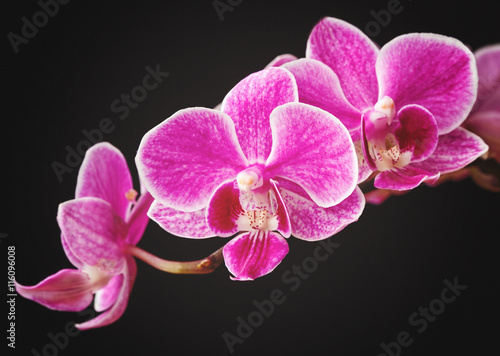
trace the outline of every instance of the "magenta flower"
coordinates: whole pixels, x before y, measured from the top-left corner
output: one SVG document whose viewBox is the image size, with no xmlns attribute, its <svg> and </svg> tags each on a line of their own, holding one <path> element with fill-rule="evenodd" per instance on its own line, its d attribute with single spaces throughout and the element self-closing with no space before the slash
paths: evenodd
<svg viewBox="0 0 500 356">
<path fill-rule="evenodd" d="M 348 23 L 334 18 L 325 18 L 315 26 L 308 40 L 306 58 L 284 64 L 283 67 L 291 71 L 297 80 L 300 101 L 322 108 L 338 117 L 351 133 L 356 146 L 360 162 L 360 182 L 366 179 L 373 171 L 380 171 L 373 184 L 379 188 L 402 190 L 412 189 L 424 181 L 433 182 L 443 173 L 458 170 L 486 151 L 486 145 L 477 136 L 459 127 L 465 119 L 475 100 L 477 87 L 477 77 L 474 56 L 459 40 L 439 35 L 417 33 L 400 36 L 391 41 L 380 49 L 361 31 Z"/>
<path fill-rule="evenodd" d="M 471 113 L 464 123 L 463 126 L 481 137 L 489 146 L 489 152 L 488 156 L 500 163 L 500 44 L 482 47 L 475 53 L 479 78 L 478 94 L 476 103 Z"/>
<path fill-rule="evenodd" d="M 155 199 L 149 211 L 149 216 L 169 232 L 183 237 L 202 238 L 217 235 L 227 237 L 243 231 L 224 246 L 223 253 L 226 266 L 237 280 L 251 280 L 271 272 L 281 261 L 288 252 L 288 245 L 283 237 L 294 236 L 307 240 L 315 240 L 328 237 L 359 217 L 364 205 L 364 199 L 357 186 L 357 161 L 350 135 L 338 119 L 323 110 L 298 102 L 296 82 L 289 72 L 280 68 L 269 68 L 248 76 L 236 85 L 223 100 L 221 111 L 204 108 L 190 108 L 179 111 L 147 133 L 142 140 L 136 159 L 140 177 Z"/>
<path fill-rule="evenodd" d="M 64 250 L 69 260 L 78 269 L 64 269 L 48 277 L 33 287 L 16 284 L 18 293 L 51 309 L 66 311 L 80 311 L 89 306 L 95 293 L 94 307 L 97 312 L 103 312 L 92 320 L 76 325 L 81 330 L 105 326 L 119 319 L 127 307 L 128 300 L 136 275 L 136 264 L 133 258 L 124 251 L 124 246 L 137 244 L 141 237 L 149 220 L 146 213 L 152 201 L 152 197 L 145 191 L 135 204 L 136 192 L 132 187 L 132 179 L 124 157 L 119 150 L 108 143 L 99 143 L 88 150 L 79 172 L 76 190 L 76 199 L 59 204 L 57 219 L 61 232 L 61 239 Z"/>
</svg>

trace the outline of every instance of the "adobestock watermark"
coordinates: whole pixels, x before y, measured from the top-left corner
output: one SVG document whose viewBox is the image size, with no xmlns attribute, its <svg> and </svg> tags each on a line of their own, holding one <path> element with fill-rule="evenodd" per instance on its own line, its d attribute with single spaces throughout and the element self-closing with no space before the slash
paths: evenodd
<svg viewBox="0 0 500 356">
<path fill-rule="evenodd" d="M 66 151 L 65 164 L 55 161 L 51 163 L 52 168 L 59 182 L 63 182 L 63 175 L 71 172 L 82 163 L 86 150 L 95 144 L 103 140 L 105 134 L 111 134 L 116 128 L 116 126 L 111 118 L 103 117 L 96 128 L 89 130 L 83 129 L 81 132 L 84 138 L 76 144 L 75 148 L 68 145 L 65 148 Z M 147 73 L 143 78 L 140 84 L 132 88 L 129 92 L 121 94 L 119 98 L 112 101 L 110 105 L 111 112 L 118 114 L 117 118 L 122 121 L 127 118 L 132 110 L 138 107 L 139 103 L 143 102 L 147 97 L 149 92 L 157 88 L 170 73 L 161 71 L 159 63 L 153 68 L 149 66 L 144 67 Z"/>
<path fill-rule="evenodd" d="M 22 44 L 26 44 L 38 34 L 40 29 L 46 26 L 51 18 L 55 17 L 59 13 L 60 5 L 67 5 L 71 0 L 39 0 L 37 3 L 41 10 L 36 12 L 28 19 L 25 15 L 21 19 L 22 24 L 19 34 L 14 32 L 8 32 L 7 37 L 15 53 L 19 53 L 19 48 Z"/>
<path fill-rule="evenodd" d="M 376 11 L 372 9 L 370 12 L 370 16 L 374 19 L 366 23 L 364 30 L 365 34 L 372 38 L 377 36 L 381 33 L 382 29 L 388 26 L 392 20 L 393 16 L 401 13 L 404 8 L 400 0 L 388 0 L 387 4 L 385 9 L 381 9 Z M 404 0 L 410 2 L 413 0 Z"/>
<path fill-rule="evenodd" d="M 233 13 L 234 8 L 239 5 L 244 1 L 242 0 L 213 0 L 212 4 L 221 22 L 223 22 L 225 18 L 224 17 L 224 13 L 228 11 Z"/>
<path fill-rule="evenodd" d="M 451 283 L 447 278 L 443 282 L 445 286 L 441 291 L 439 297 L 430 301 L 425 308 L 420 306 L 418 310 L 410 315 L 408 319 L 408 324 L 416 329 L 416 333 L 419 334 L 423 333 L 428 328 L 429 324 L 435 322 L 438 316 L 444 313 L 447 304 L 453 303 L 462 293 L 468 286 L 459 284 L 456 276 Z M 396 339 L 397 340 L 386 343 L 382 342 L 380 346 L 383 352 L 378 354 L 377 356 L 398 356 L 402 354 L 403 348 L 411 345 L 414 340 L 410 331 L 403 330 L 397 334 Z"/>
<path fill-rule="evenodd" d="M 224 332 L 222 337 L 230 353 L 234 353 L 236 345 L 240 345 L 253 334 L 254 330 L 259 327 L 264 323 L 265 319 L 271 317 L 274 313 L 277 305 L 283 304 L 287 299 L 287 292 L 292 292 L 297 290 L 301 285 L 303 281 L 308 279 L 318 268 L 320 263 L 325 261 L 335 252 L 333 251 L 341 245 L 337 243 L 333 243 L 330 238 L 318 242 L 320 244 L 313 250 L 313 256 L 306 257 L 300 265 L 294 265 L 283 273 L 281 280 L 288 289 L 276 288 L 271 291 L 268 298 L 261 301 L 256 300 L 252 301 L 253 309 L 246 317 L 238 316 L 236 320 L 237 325 L 234 333 Z"/>
</svg>

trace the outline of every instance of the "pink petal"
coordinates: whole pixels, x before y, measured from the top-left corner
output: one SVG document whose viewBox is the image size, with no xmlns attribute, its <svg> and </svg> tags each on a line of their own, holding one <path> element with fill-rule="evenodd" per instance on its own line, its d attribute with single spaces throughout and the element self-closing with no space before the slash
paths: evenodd
<svg viewBox="0 0 500 356">
<path fill-rule="evenodd" d="M 335 206 L 328 208 L 323 208 L 317 205 L 310 199 L 305 191 L 298 186 L 285 180 L 279 180 L 281 193 L 284 201 L 288 209 L 292 226 L 292 235 L 297 238 L 310 241 L 314 241 L 324 239 L 337 233 L 349 224 L 353 222 L 357 221 L 363 210 L 365 205 L 364 195 L 357 186 L 351 195 Z"/>
<path fill-rule="evenodd" d="M 237 236 L 227 243 L 223 249 L 223 254 L 226 265 L 230 273 L 234 275 L 233 280 L 252 280 L 272 272 L 283 259 L 289 251 L 288 245 L 285 239 L 277 233 L 266 231 L 257 230 L 249 233 L 245 233 Z"/>
<path fill-rule="evenodd" d="M 140 177 L 147 189 L 155 199 L 172 208 L 184 211 L 195 211 L 204 208 L 213 192 L 223 181 L 233 178 L 246 167 L 247 161 L 238 143 L 233 122 L 229 116 L 216 110 L 203 108 L 189 108 L 180 111 L 151 130 L 144 136 L 137 153 L 136 162 Z"/>
<path fill-rule="evenodd" d="M 482 110 L 474 113 L 465 121 L 463 127 L 479 136 L 489 147 L 489 156 L 494 159 L 500 162 L 500 111 L 482 111 Z"/>
<path fill-rule="evenodd" d="M 439 177 L 439 173 L 434 174 L 431 172 L 415 167 L 411 164 L 402 168 L 398 168 L 381 172 L 375 177 L 374 184 L 375 187 L 380 189 L 403 190 L 409 190 L 419 186 L 422 182 L 426 182 L 430 184 L 434 183 Z"/>
<path fill-rule="evenodd" d="M 61 243 L 64 251 L 68 259 L 73 265 L 79 269 L 83 269 L 84 265 L 82 261 L 75 256 L 68 245 L 66 239 L 62 233 L 61 234 Z"/>
<path fill-rule="evenodd" d="M 123 253 L 121 249 L 121 244 L 127 233 L 127 227 L 125 223 L 114 211 L 110 204 L 98 198 L 92 198 L 88 197 L 71 200 L 63 203 L 59 205 L 57 220 L 69 248 L 75 257 L 85 264 L 91 266 L 97 266 L 102 270 L 112 274 L 120 273 L 124 266 Z"/>
<path fill-rule="evenodd" d="M 64 311 L 80 311 L 85 309 L 92 301 L 93 296 L 92 291 L 92 286 L 88 275 L 78 270 L 64 269 L 48 277 L 34 286 L 25 286 L 21 285 L 16 282 L 16 289 L 19 294 L 26 298 L 34 301 L 50 309 Z"/>
<path fill-rule="evenodd" d="M 233 185 L 235 185 L 234 180 L 229 180 L 218 187 L 210 201 L 206 211 L 206 221 L 214 235 L 225 237 L 231 236 L 239 231 L 237 221 L 240 216 L 245 214 L 245 213 L 241 206 L 239 199 L 239 189 Z"/>
<path fill-rule="evenodd" d="M 438 129 L 436 121 L 432 114 L 429 111 L 422 107 L 417 105 L 407 105 L 399 110 L 398 117 L 400 124 L 395 130 L 395 134 L 399 141 L 400 147 L 403 151 L 406 147 L 412 147 L 413 149 L 412 162 L 422 161 L 430 156 L 434 151 L 438 142 Z"/>
<path fill-rule="evenodd" d="M 123 314 L 127 306 L 129 297 L 137 274 L 137 267 L 134 259 L 130 256 L 126 256 L 126 268 L 123 274 L 123 282 L 115 302 L 112 307 L 107 310 L 96 317 L 86 322 L 79 324 L 75 324 L 76 327 L 81 330 L 85 330 L 93 328 L 102 327 L 111 324 L 120 318 Z"/>
<path fill-rule="evenodd" d="M 101 312 L 110 308 L 116 301 L 120 290 L 123 284 L 124 275 L 120 274 L 112 277 L 106 286 L 96 291 L 95 295 L 94 304 L 94 308 L 96 312 Z"/>
<path fill-rule="evenodd" d="M 293 55 L 289 54 L 283 54 L 278 56 L 269 63 L 266 67 L 266 68 L 273 67 L 279 67 L 283 65 L 284 64 L 297 59 L 298 58 Z"/>
<path fill-rule="evenodd" d="M 361 30 L 346 22 L 335 18 L 327 17 L 322 20 L 315 26 L 310 35 L 307 46 L 306 57 L 318 60 L 330 67 L 338 77 L 342 88 L 348 101 L 360 111 L 371 107 L 377 102 L 378 86 L 375 70 L 378 48 Z"/>
<path fill-rule="evenodd" d="M 281 68 L 268 68 L 250 75 L 238 83 L 225 97 L 222 104 L 222 111 L 228 114 L 234 121 L 238 140 L 245 155 L 251 163 L 264 162 L 268 156 L 272 146 L 271 131 L 269 124 L 269 117 L 274 108 L 285 103 L 298 101 L 297 85 L 291 73 Z"/>
<path fill-rule="evenodd" d="M 455 171 L 464 167 L 488 151 L 488 147 L 480 137 L 460 127 L 450 133 L 439 137 L 439 142 L 433 154 L 428 159 L 411 165 L 430 172 L 443 174 Z"/>
<path fill-rule="evenodd" d="M 299 101 L 314 106 L 318 107 L 331 113 L 342 121 L 349 131 L 358 128 L 360 124 L 361 112 L 348 102 L 343 92 L 338 78 L 331 68 L 321 62 L 311 59 L 300 59 L 295 61 L 287 63 L 283 67 L 291 72 L 296 79 L 299 93 Z"/>
<path fill-rule="evenodd" d="M 132 187 L 132 180 L 127 163 L 123 155 L 117 148 L 106 142 L 102 142 L 95 145 L 88 149 L 79 171 L 75 195 L 76 198 L 87 197 L 97 197 L 109 202 L 119 216 L 124 219 L 131 203 L 126 199 L 126 194 Z"/>
<path fill-rule="evenodd" d="M 140 197 L 135 204 L 134 204 L 130 214 L 127 218 L 127 222 L 129 229 L 128 234 L 124 242 L 131 245 L 136 245 L 141 239 L 149 221 L 147 213 L 154 199 L 147 191 L 144 193 L 142 193 Z"/>
<path fill-rule="evenodd" d="M 166 206 L 155 200 L 152 204 L 148 212 L 148 216 L 165 230 L 174 235 L 186 238 L 206 238 L 214 236 L 214 234 L 210 229 L 206 221 L 206 210 L 205 208 L 192 212 L 185 212 L 173 209 Z"/>
<path fill-rule="evenodd" d="M 500 112 L 500 44 L 488 46 L 479 49 L 475 53 L 477 64 L 479 80 L 477 102 L 476 110 L 486 111 L 490 110 Z"/>
<path fill-rule="evenodd" d="M 323 207 L 327 207 L 337 204 L 351 194 L 356 185 L 358 176 L 358 163 L 354 147 L 350 136 L 347 130 L 338 119 L 324 110 L 302 103 L 289 103 L 276 108 L 271 115 L 271 125 L 273 132 L 273 144 L 272 151 L 266 164 L 268 170 L 267 174 L 271 177 L 280 177 L 288 179 L 301 186 L 309 195 L 315 203 Z"/>
<path fill-rule="evenodd" d="M 455 39 L 441 35 L 422 33 L 415 33 L 397 37 L 381 49 L 376 65 L 380 88 L 379 99 L 386 95 L 392 98 L 396 104 L 397 109 L 409 104 L 417 104 L 429 110 L 434 116 L 438 125 L 440 135 L 450 132 L 461 124 L 465 119 L 475 100 L 477 89 L 477 73 L 474 56 L 461 42 Z"/>
</svg>

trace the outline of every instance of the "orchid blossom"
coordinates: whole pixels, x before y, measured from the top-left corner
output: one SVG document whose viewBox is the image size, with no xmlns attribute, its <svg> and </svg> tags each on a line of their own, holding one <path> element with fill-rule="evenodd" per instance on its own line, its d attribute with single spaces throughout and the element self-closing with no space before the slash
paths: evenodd
<svg viewBox="0 0 500 356">
<path fill-rule="evenodd" d="M 284 237 L 292 235 L 307 240 L 315 240 L 327 238 L 358 218 L 364 206 L 364 199 L 357 185 L 357 159 L 349 133 L 339 120 L 324 110 L 298 102 L 296 82 L 290 72 L 281 68 L 268 68 L 248 76 L 236 85 L 222 101 L 221 111 L 198 107 L 181 110 L 151 130 L 144 136 L 139 148 L 136 161 L 140 177 L 155 199 L 148 213 L 150 217 L 171 233 L 188 238 L 228 237 L 243 231 L 224 246 L 223 253 L 226 266 L 236 280 L 251 280 L 271 272 L 281 261 L 288 252 L 288 245 Z"/>
<path fill-rule="evenodd" d="M 153 199 L 145 190 L 136 202 L 137 193 L 132 187 L 132 179 L 124 157 L 119 150 L 107 143 L 101 143 L 94 146 L 87 151 L 78 176 L 75 199 L 60 204 L 57 216 L 57 221 L 61 230 L 61 239 L 64 250 L 69 260 L 77 269 L 64 269 L 45 279 L 36 285 L 30 287 L 16 284 L 17 290 L 22 296 L 35 301 L 51 309 L 66 311 L 80 311 L 89 306 L 95 293 L 94 307 L 97 312 L 103 312 L 95 318 L 76 326 L 81 330 L 105 326 L 117 320 L 125 311 L 136 275 L 136 264 L 133 258 L 124 251 L 124 246 L 138 244 L 149 220 L 146 213 Z"/>
<path fill-rule="evenodd" d="M 473 105 L 477 89 L 477 73 L 473 54 L 458 40 L 437 34 L 417 33 L 398 36 L 380 49 L 359 29 L 341 20 L 333 18 L 325 18 L 313 28 L 307 43 L 306 58 L 286 63 L 282 66 L 291 71 L 297 80 L 300 101 L 325 109 L 340 119 L 350 132 L 357 147 L 360 169 L 359 182 L 365 181 L 373 172 L 377 172 L 374 183 L 375 187 L 397 190 L 406 190 L 414 188 L 424 181 L 433 183 L 441 174 L 458 170 L 468 164 L 486 151 L 487 147 L 479 137 L 460 127 Z"/>
</svg>

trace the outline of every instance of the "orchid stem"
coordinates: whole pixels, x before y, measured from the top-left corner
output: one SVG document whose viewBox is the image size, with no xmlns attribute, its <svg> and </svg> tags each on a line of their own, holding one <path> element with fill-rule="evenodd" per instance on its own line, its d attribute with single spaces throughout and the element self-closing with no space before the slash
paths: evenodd
<svg viewBox="0 0 500 356">
<path fill-rule="evenodd" d="M 145 262 L 159 270 L 170 273 L 177 274 L 207 274 L 213 272 L 217 267 L 221 265 L 223 261 L 222 248 L 219 249 L 207 257 L 200 260 L 183 262 L 179 261 L 173 261 L 162 259 L 136 246 L 128 245 L 125 248 L 125 252 Z"/>
</svg>

